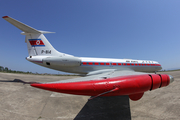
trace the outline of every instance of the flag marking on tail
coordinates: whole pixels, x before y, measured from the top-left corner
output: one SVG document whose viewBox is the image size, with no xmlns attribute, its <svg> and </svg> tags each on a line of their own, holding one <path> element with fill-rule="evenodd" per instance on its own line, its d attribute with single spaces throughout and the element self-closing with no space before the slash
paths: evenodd
<svg viewBox="0 0 180 120">
<path fill-rule="evenodd" d="M 42 40 L 40 39 L 29 39 L 29 41 L 32 47 L 44 47 L 45 46 Z"/>
</svg>

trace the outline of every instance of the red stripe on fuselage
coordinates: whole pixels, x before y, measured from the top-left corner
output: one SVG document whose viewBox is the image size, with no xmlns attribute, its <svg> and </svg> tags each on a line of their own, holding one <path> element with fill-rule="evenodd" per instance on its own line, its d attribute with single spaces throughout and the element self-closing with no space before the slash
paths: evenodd
<svg viewBox="0 0 180 120">
<path fill-rule="evenodd" d="M 116 65 L 116 63 L 112 63 L 112 65 Z"/>
<path fill-rule="evenodd" d="M 128 66 L 162 66 L 159 64 L 145 64 L 137 63 L 139 64 L 135 63 L 113 63 L 109 64 L 111 63 L 97 62 L 82 62 L 82 65 L 102 65 L 100 66 L 105 65 L 114 65 L 114 66 L 118 65 L 119 67 L 119 65 Z"/>
</svg>

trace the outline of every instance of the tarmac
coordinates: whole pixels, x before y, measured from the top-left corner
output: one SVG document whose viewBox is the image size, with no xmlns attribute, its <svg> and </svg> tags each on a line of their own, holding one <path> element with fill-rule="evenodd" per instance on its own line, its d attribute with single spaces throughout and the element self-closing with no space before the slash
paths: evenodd
<svg viewBox="0 0 180 120">
<path fill-rule="evenodd" d="M 47 91 L 40 89 L 32 87 L 27 84 L 12 82 L 14 79 L 18 79 L 29 82 L 50 82 L 54 81 L 63 80 L 76 77 L 77 76 L 61 76 L 39 75 L 22 74 L 2 73 L 0 71 L 0 120 L 74 120 L 123 120 L 176 120 L 180 119 L 180 71 L 175 71 L 171 72 L 160 72 L 160 74 L 167 74 L 172 75 L 176 80 L 168 86 L 151 91 L 145 92 L 144 96 L 138 101 L 131 101 L 128 96 L 101 97 L 98 97 L 89 101 L 88 100 L 89 96 L 84 96 L 64 94 Z"/>
</svg>

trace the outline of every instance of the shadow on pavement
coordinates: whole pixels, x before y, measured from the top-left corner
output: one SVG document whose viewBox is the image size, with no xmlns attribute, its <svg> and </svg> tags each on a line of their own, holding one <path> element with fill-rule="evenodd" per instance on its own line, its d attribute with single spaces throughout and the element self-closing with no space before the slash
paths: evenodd
<svg viewBox="0 0 180 120">
<path fill-rule="evenodd" d="M 113 96 L 109 97 L 98 97 L 88 101 L 77 115 L 74 119 L 75 120 L 92 120 L 90 119 L 97 120 L 131 120 L 130 106 L 129 103 L 129 96 Z"/>
<path fill-rule="evenodd" d="M 13 82 L 17 83 L 30 84 L 36 83 L 37 84 L 39 82 L 26 82 L 22 80 L 18 79 L 13 79 L 15 80 L 0 80 L 0 82 Z"/>
</svg>

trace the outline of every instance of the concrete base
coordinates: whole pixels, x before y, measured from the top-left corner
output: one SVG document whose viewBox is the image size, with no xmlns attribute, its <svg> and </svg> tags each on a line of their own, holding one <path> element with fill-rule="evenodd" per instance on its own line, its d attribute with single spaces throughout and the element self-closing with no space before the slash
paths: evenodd
<svg viewBox="0 0 180 120">
<path fill-rule="evenodd" d="M 108 120 L 121 120 L 119 119 L 126 120 L 131 120 L 131 116 L 129 102 L 129 97 L 127 96 L 115 96 L 111 97 L 98 97 L 93 99 L 89 101 L 88 101 L 75 118 L 75 120 L 101 120 L 99 119 Z"/>
</svg>

